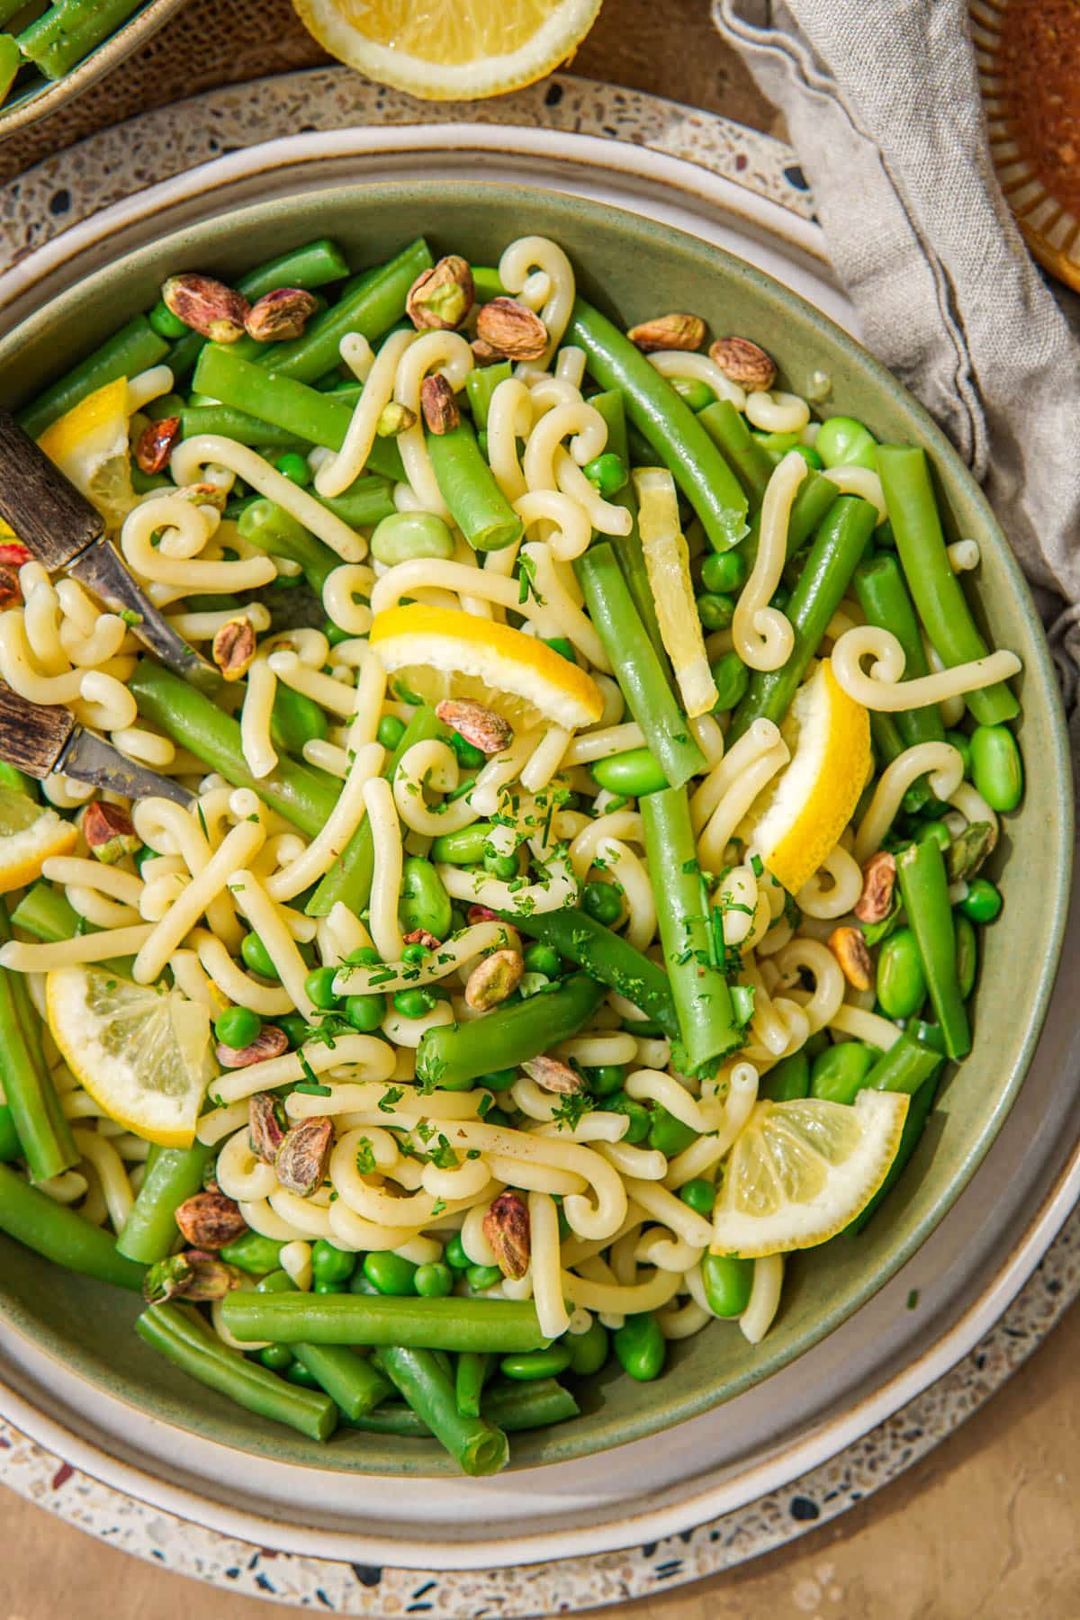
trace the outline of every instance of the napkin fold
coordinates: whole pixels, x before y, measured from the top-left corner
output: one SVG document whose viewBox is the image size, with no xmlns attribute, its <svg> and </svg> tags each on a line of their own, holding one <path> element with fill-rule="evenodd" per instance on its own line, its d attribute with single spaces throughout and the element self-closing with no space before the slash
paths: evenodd
<svg viewBox="0 0 1080 1620">
<path fill-rule="evenodd" d="M 965 0 L 713 0 L 717 29 L 743 56 L 764 94 L 781 109 L 813 191 L 834 266 L 858 310 L 865 343 L 932 412 L 982 484 L 1035 592 L 1072 714 L 1074 758 L 1080 758 L 1080 711 L 1076 708 L 1080 673 L 1080 343 L 1033 260 L 1000 191 L 990 157 Z"/>
</svg>

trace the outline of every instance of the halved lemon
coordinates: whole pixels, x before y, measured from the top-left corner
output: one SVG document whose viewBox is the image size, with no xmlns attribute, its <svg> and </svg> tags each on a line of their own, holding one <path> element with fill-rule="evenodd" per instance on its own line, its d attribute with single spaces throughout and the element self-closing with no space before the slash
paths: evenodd
<svg viewBox="0 0 1080 1620">
<path fill-rule="evenodd" d="M 836 681 L 829 660 L 824 660 L 811 678 L 800 687 L 780 728 L 791 752 L 790 761 L 759 798 L 740 827 L 739 834 L 759 856 L 777 881 L 792 894 L 797 894 L 837 844 L 854 811 L 872 765 L 868 711 L 847 695 Z"/>
<path fill-rule="evenodd" d="M 475 99 L 521 88 L 548 74 L 571 55 L 588 32 L 599 11 L 601 0 L 292 0 L 302 22 L 327 51 L 369 77 L 426 100 Z"/>
<path fill-rule="evenodd" d="M 906 1094 L 864 1090 L 852 1106 L 817 1098 L 757 1102 L 727 1161 L 722 1187 L 714 1208 L 713 1251 L 752 1258 L 817 1246 L 837 1234 L 867 1206 L 882 1184 L 897 1152 L 909 1103 Z"/>
<path fill-rule="evenodd" d="M 571 730 L 595 724 L 603 714 L 603 695 L 589 675 L 538 638 L 461 610 L 413 604 L 388 609 L 375 615 L 369 639 L 386 669 L 416 694 L 434 702 L 450 696 L 475 698 L 517 718 L 543 718 Z"/>
<path fill-rule="evenodd" d="M 113 1120 L 142 1138 L 168 1147 L 190 1147 L 205 1091 L 214 1071 L 210 1049 L 210 1018 L 207 1008 L 163 987 L 139 986 L 101 966 L 72 966 L 49 973 L 46 985 L 46 1010 L 49 1027 L 65 1060 L 76 1079 Z"/>
<path fill-rule="evenodd" d="M 137 500 L 132 484 L 129 447 L 128 387 L 123 376 L 93 392 L 53 423 L 38 439 L 39 446 L 103 516 L 110 528 L 117 528 Z"/>
<path fill-rule="evenodd" d="M 692 587 L 687 543 L 680 528 L 677 494 L 673 477 L 666 468 L 644 468 L 633 475 L 639 504 L 639 530 L 649 582 L 654 596 L 661 638 L 669 657 L 688 717 L 709 713 L 719 699 L 705 648 L 704 637 Z"/>
<path fill-rule="evenodd" d="M 76 845 L 78 834 L 76 826 L 60 817 L 54 809 L 39 803 L 28 795 L 0 784 L 0 894 L 9 894 L 40 877 L 43 863 L 51 857 L 69 853 Z"/>
</svg>

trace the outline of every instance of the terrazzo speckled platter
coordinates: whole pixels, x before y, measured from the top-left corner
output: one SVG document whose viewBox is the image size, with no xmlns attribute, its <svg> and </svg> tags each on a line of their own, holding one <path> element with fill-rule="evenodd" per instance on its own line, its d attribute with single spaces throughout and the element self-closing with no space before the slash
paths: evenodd
<svg viewBox="0 0 1080 1620">
<path fill-rule="evenodd" d="M 46 1362 L 17 1330 L 4 1335 L 5 1367 L 18 1391 L 10 1415 L 51 1444 L 66 1429 L 65 1457 L 180 1515 L 268 1544 L 332 1558 L 425 1566 L 437 1555 L 441 1569 L 551 1557 L 617 1546 L 691 1524 L 749 1499 L 837 1450 L 938 1375 L 983 1332 L 1021 1282 L 1062 1217 L 1070 1146 L 1076 1140 L 1072 1089 L 1061 1077 L 1075 1072 L 1068 1019 L 1043 1037 L 1054 1049 L 1032 1069 L 1016 1112 L 992 1151 L 994 1207 L 978 1191 L 991 1177 L 989 1166 L 906 1268 L 853 1319 L 789 1368 L 715 1413 L 668 1430 L 660 1447 L 640 1440 L 610 1458 L 564 1459 L 522 1477 L 516 1503 L 490 1482 L 380 1481 L 312 1474 L 280 1460 L 260 1460 L 258 1469 L 208 1436 L 178 1429 L 171 1409 L 141 1427 L 132 1445 L 130 1406 L 99 1377 L 93 1389 L 58 1362 Z M 313 194 L 317 186 L 391 163 L 399 180 L 420 162 L 426 177 L 437 157 L 442 191 L 456 164 L 474 172 L 478 153 L 492 177 L 510 169 L 516 181 L 600 196 L 738 247 L 746 259 L 780 261 L 784 278 L 820 303 L 838 300 L 816 260 L 813 226 L 799 245 L 764 241 L 760 207 L 746 220 L 725 193 L 694 171 L 682 189 L 647 153 L 637 153 L 637 171 L 596 159 L 587 141 L 539 141 L 527 132 L 463 130 L 436 148 L 437 131 L 394 142 L 385 130 L 356 132 L 334 139 L 303 137 L 254 154 L 241 153 L 136 203 L 119 233 L 124 241 L 153 240 L 187 214 L 229 206 L 247 194 Z M 61 287 L 103 253 L 100 222 L 91 222 L 8 277 L 13 310 Z M 1057 838 L 1062 868 L 1068 851 L 1066 813 L 1047 805 L 1043 840 Z M 424 1547 L 415 1546 L 410 1526 L 429 1526 Z M 299 1499 L 306 1503 L 306 1526 L 290 1523 Z M 916 1234 L 920 1218 L 910 1207 L 899 1214 Z M 530 225 L 550 205 L 535 198 Z M 914 1289 L 920 1298 L 918 1311 L 903 1308 Z M 889 1261 L 882 1255 L 872 1281 L 878 1281 Z M 1056 734 L 1051 726 L 1044 742 L 1051 755 Z M 581 1603 L 605 1601 L 595 1591 Z"/>
</svg>

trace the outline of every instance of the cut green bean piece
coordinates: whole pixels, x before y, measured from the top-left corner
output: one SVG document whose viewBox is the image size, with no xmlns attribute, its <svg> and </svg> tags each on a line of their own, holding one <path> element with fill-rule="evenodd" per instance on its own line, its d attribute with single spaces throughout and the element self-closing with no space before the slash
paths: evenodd
<svg viewBox="0 0 1080 1620">
<path fill-rule="evenodd" d="M 660 1025 L 671 1038 L 679 1037 L 679 1025 L 668 977 L 663 970 L 618 934 L 580 909 L 571 907 L 527 916 L 504 916 L 522 933 L 549 946 L 584 970 L 592 978 L 610 987 L 638 1007 L 644 1017 Z"/>
<path fill-rule="evenodd" d="M 532 1302 L 460 1298 L 395 1297 L 360 1293 L 315 1295 L 303 1294 L 259 1294 L 245 1290 L 232 1292 L 222 1303 L 223 1321 L 239 1340 L 269 1340 L 273 1342 L 389 1346 L 452 1351 L 481 1350 L 497 1353 L 543 1348 L 546 1344 Z"/>
<path fill-rule="evenodd" d="M 906 1093 L 911 1096 L 940 1073 L 945 1061 L 942 1055 L 906 1031 L 889 1049 L 880 1056 L 865 1078 L 862 1088 Z"/>
<path fill-rule="evenodd" d="M 524 525 L 506 499 L 479 449 L 473 427 L 463 417 L 457 426 L 441 434 L 427 433 L 426 445 L 437 484 L 455 522 L 472 548 L 479 553 L 500 550 L 520 540 Z"/>
<path fill-rule="evenodd" d="M 908 922 L 917 942 L 932 1004 L 943 1033 L 948 1056 L 959 1061 L 971 1048 L 970 1028 L 957 976 L 955 931 L 948 889 L 948 881 L 943 854 L 936 841 L 927 840 L 907 847 L 897 856 L 897 873 Z"/>
<path fill-rule="evenodd" d="M 889 630 L 900 642 L 905 658 L 903 680 L 927 676 L 929 670 L 916 613 L 896 557 L 890 553 L 882 553 L 859 565 L 854 574 L 854 589 L 869 623 Z M 925 741 L 943 742 L 946 734 L 938 706 L 931 704 L 919 708 L 897 712 L 893 717 L 905 745 L 910 747 Z"/>
<path fill-rule="evenodd" d="M 416 1077 L 424 1085 L 453 1090 L 466 1088 L 479 1077 L 491 1071 L 510 1068 L 544 1053 L 553 1045 L 576 1034 L 603 999 L 606 989 L 581 972 L 567 977 L 555 992 L 497 1008 L 478 1019 L 430 1028 L 423 1034 L 416 1056 Z"/>
<path fill-rule="evenodd" d="M 494 1474 L 507 1465 L 509 1450 L 505 1434 L 483 1418 L 461 1413 L 456 1402 L 454 1381 L 429 1350 L 396 1346 L 381 1350 L 374 1358 L 378 1367 L 392 1382 L 416 1414 L 469 1476 L 478 1477 Z"/>
<path fill-rule="evenodd" d="M 486 430 L 491 399 L 495 390 L 501 382 L 513 378 L 513 368 L 509 359 L 487 366 L 473 368 L 466 380 L 466 391 L 475 426 L 480 431 Z"/>
<path fill-rule="evenodd" d="M 636 608 L 667 676 L 669 667 L 656 613 L 655 600 L 648 574 L 638 528 L 638 503 L 632 480 L 628 478 L 622 488 L 611 498 L 611 502 L 629 512 L 632 520 L 631 532 L 611 542 Z M 630 454 L 623 396 L 620 389 L 609 389 L 592 396 L 588 402 L 603 417 L 608 429 L 607 449 L 619 457 L 624 467 L 630 466 Z"/>
<path fill-rule="evenodd" d="M 248 413 L 225 405 L 185 405 L 180 412 L 182 438 L 186 439 L 205 434 L 220 435 L 262 452 L 306 451 L 311 442 Z"/>
<path fill-rule="evenodd" d="M 24 982 L 9 969 L 0 968 L 0 1082 L 32 1179 L 38 1181 L 55 1177 L 78 1162 L 79 1154 L 56 1094 L 41 1046 L 38 1016 L 30 1003 Z M 0 900 L 0 940 L 11 940 L 11 927 L 5 905 Z"/>
<path fill-rule="evenodd" d="M 341 558 L 300 523 L 292 514 L 269 499 L 259 497 L 245 507 L 238 521 L 238 531 L 249 543 L 271 555 L 284 557 L 299 564 L 312 591 L 320 597 L 329 574 L 341 564 Z"/>
<path fill-rule="evenodd" d="M 19 423 L 32 438 L 37 438 L 55 421 L 92 393 L 120 377 L 128 377 L 158 364 L 168 354 L 169 344 L 153 330 L 145 316 L 139 315 L 116 332 L 82 361 L 47 388 L 17 414 Z"/>
<path fill-rule="evenodd" d="M 95 0 L 91 5 L 84 0 L 62 0 L 18 37 L 23 56 L 35 64 L 45 76 L 52 80 L 61 78 L 68 73 L 132 15 L 142 0 Z"/>
<path fill-rule="evenodd" d="M 0 1164 L 0 1230 L 57 1265 L 136 1292 L 141 1288 L 144 1267 L 119 1254 L 112 1236 L 31 1185 L 7 1166 Z"/>
<path fill-rule="evenodd" d="M 462 1353 L 457 1360 L 455 1372 L 455 1397 L 458 1410 L 464 1416 L 476 1417 L 480 1415 L 484 1385 L 490 1373 L 492 1362 L 490 1356 L 482 1352 L 471 1351 Z"/>
<path fill-rule="evenodd" d="M 698 420 L 724 455 L 754 507 L 760 507 L 775 465 L 772 458 L 753 436 L 745 420 L 729 400 L 718 400 L 698 413 Z"/>
<path fill-rule="evenodd" d="M 300 1342 L 289 1346 L 295 1358 L 334 1402 L 346 1419 L 353 1423 L 382 1403 L 393 1391 L 391 1384 L 368 1359 L 344 1345 L 325 1345 Z M 286 1272 L 279 1270 L 264 1278 L 257 1286 L 257 1291 L 273 1294 L 297 1292 L 296 1284 Z"/>
<path fill-rule="evenodd" d="M 881 1203 L 896 1184 L 916 1150 L 931 1114 L 938 1089 L 938 1081 L 932 1078 L 919 1087 L 912 1096 L 905 1119 L 897 1152 L 882 1185 L 872 1199 L 845 1230 L 855 1236 L 863 1230 Z"/>
<path fill-rule="evenodd" d="M 205 1170 L 215 1156 L 212 1148 L 197 1143 L 190 1149 L 161 1148 L 149 1167 L 137 1197 L 117 1239 L 117 1249 L 123 1255 L 142 1264 L 151 1264 L 169 1255 L 176 1244 L 179 1234 L 175 1219 L 176 1210 L 187 1199 L 201 1190 Z"/>
</svg>

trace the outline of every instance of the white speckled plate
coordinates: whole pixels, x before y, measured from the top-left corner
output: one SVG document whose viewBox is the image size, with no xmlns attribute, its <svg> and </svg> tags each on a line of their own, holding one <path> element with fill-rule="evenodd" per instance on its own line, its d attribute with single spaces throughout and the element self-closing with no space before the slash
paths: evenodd
<svg viewBox="0 0 1080 1620">
<path fill-rule="evenodd" d="M 1059 1229 L 1080 1185 L 1073 1149 L 1080 1127 L 1073 1086 L 1078 953 L 1073 945 L 1031 1075 L 979 1178 L 908 1267 L 844 1328 L 766 1385 L 651 1444 L 621 1448 L 617 1471 L 603 1457 L 520 1475 L 515 1501 L 492 1482 L 409 1481 L 405 1492 L 350 1476 L 339 1501 L 296 1471 L 263 1465 L 253 1481 L 221 1447 L 188 1443 L 174 1430 L 140 1435 L 138 1453 L 125 1442 L 127 1414 L 52 1369 L 46 1379 L 15 1340 L 0 1345 L 0 1366 L 13 1388 L 0 1396 L 0 1478 L 133 1551 L 225 1586 L 341 1613 L 532 1614 L 613 1602 L 738 1563 L 833 1515 L 907 1466 L 984 1399 L 1033 1346 L 1080 1284 L 1073 1240 L 1058 1250 L 1002 1328 L 951 1374 L 942 1376 L 990 1330 Z M 46 196 L 61 199 L 42 249 L 0 280 L 5 321 L 16 318 L 23 299 L 62 286 L 103 251 L 103 225 L 120 223 L 127 242 L 184 212 L 226 207 L 249 186 L 301 185 L 344 165 L 351 176 L 439 165 L 441 172 L 484 172 L 601 197 L 717 241 L 766 268 L 849 325 L 852 319 L 823 262 L 821 242 L 792 154 L 777 143 L 696 112 L 567 78 L 512 99 L 517 117 L 546 118 L 561 106 L 579 128 L 616 131 L 624 141 L 509 127 L 346 128 L 357 115 L 394 117 L 393 96 L 331 69 L 218 93 L 98 138 L 26 175 L 0 215 L 12 252 L 24 252 Z M 301 107 L 330 129 L 235 152 L 190 175 L 176 172 L 212 148 L 235 147 L 302 122 Z M 120 153 L 151 173 L 177 177 L 128 203 L 117 203 L 115 169 Z M 111 210 L 57 236 L 60 219 L 88 216 L 107 201 Z M 782 180 L 799 198 L 797 212 L 781 206 Z M 667 142 L 692 149 L 694 164 L 672 157 Z M 507 101 L 483 110 L 494 119 L 512 111 Z M 911 1401 L 901 1426 L 883 1421 Z"/>
</svg>

